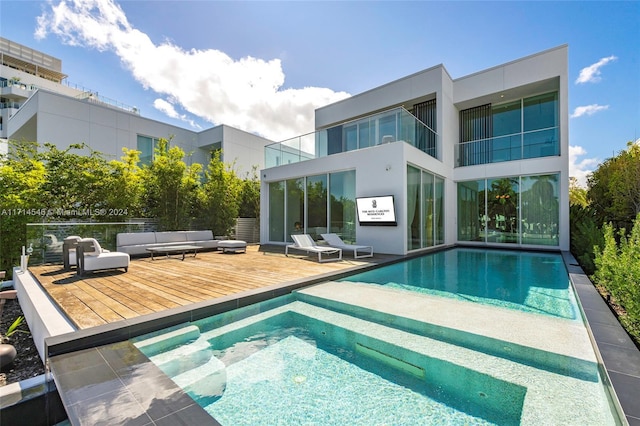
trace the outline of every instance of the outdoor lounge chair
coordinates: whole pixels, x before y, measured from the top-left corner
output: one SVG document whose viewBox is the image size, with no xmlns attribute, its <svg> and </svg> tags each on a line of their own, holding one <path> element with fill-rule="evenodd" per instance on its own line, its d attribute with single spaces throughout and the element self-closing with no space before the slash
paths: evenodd
<svg viewBox="0 0 640 426">
<path fill-rule="evenodd" d="M 118 252 L 112 252 L 102 249 L 97 240 L 93 238 L 82 238 L 79 243 L 82 247 L 78 246 L 77 255 L 78 259 L 77 272 L 80 276 L 88 271 L 92 271 L 123 268 L 127 273 L 130 261 L 130 257 L 128 253 Z"/>
<path fill-rule="evenodd" d="M 318 253 L 318 263 L 341 260 L 342 258 L 342 250 L 338 248 L 333 248 L 324 246 L 318 246 L 309 234 L 296 234 L 291 236 L 295 244 L 287 245 L 285 249 L 285 255 L 288 256 L 289 249 L 294 249 L 304 251 L 308 253 Z M 330 255 L 338 253 L 338 256 L 323 260 L 322 254 Z"/>
<path fill-rule="evenodd" d="M 325 234 L 321 234 L 321 236 L 326 242 L 330 247 L 339 248 L 345 251 L 353 251 L 353 257 L 356 258 L 373 257 L 373 246 L 356 245 L 348 244 L 343 241 L 337 234 L 331 233 L 327 233 Z"/>
</svg>

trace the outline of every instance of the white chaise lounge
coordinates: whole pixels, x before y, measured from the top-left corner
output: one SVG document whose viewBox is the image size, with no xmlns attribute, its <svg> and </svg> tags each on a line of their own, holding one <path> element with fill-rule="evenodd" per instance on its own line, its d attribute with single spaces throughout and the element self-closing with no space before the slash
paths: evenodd
<svg viewBox="0 0 640 426">
<path fill-rule="evenodd" d="M 128 253 L 118 252 L 112 252 L 102 249 L 97 240 L 93 238 L 84 238 L 79 241 L 83 248 L 77 251 L 78 262 L 77 269 L 77 274 L 82 275 L 88 271 L 115 269 L 123 268 L 127 273 L 130 261 L 130 257 Z M 82 256 L 79 255 L 82 251 Z"/>
<path fill-rule="evenodd" d="M 344 251 L 353 251 L 353 257 L 356 258 L 373 257 L 373 246 L 356 245 L 348 244 L 343 241 L 337 234 L 331 233 L 327 233 L 325 234 L 321 234 L 321 236 L 328 246 L 341 249 Z"/>
<path fill-rule="evenodd" d="M 338 248 L 333 248 L 324 246 L 318 246 L 309 234 L 296 234 L 291 236 L 295 244 L 287 245 L 285 249 L 285 255 L 287 256 L 290 249 L 305 251 L 308 253 L 317 253 L 318 257 L 318 262 L 322 263 L 325 262 L 341 260 L 342 258 L 342 250 Z M 332 257 L 327 259 L 322 257 L 323 254 L 327 255 L 338 254 L 338 257 Z"/>
</svg>

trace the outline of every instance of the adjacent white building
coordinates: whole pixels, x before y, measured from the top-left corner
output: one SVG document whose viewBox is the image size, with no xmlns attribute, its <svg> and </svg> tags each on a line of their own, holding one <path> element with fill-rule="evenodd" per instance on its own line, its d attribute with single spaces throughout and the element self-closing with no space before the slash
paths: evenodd
<svg viewBox="0 0 640 426">
<path fill-rule="evenodd" d="M 316 110 L 315 114 L 316 132 L 265 147 L 265 168 L 261 172 L 261 243 L 290 243 L 292 233 L 305 232 L 317 238 L 324 232 L 337 232 L 347 241 L 373 246 L 378 253 L 403 254 L 433 246 L 455 244 L 569 250 L 568 153 L 568 49 L 565 45 L 453 80 L 442 64 Z M 394 212 L 382 212 L 380 207 L 390 196 L 394 201 Z M 357 209 L 356 202 L 367 197 L 367 204 Z M 375 226 L 378 218 L 383 218 L 386 226 Z"/>
<path fill-rule="evenodd" d="M 63 74 L 61 60 L 4 38 L 0 38 L 0 139 L 22 140 L 52 143 L 62 150 L 72 144 L 85 143 L 89 149 L 103 153 L 108 159 L 120 159 L 123 147 L 140 150 L 142 163 L 151 162 L 155 145 L 160 138 L 171 139 L 171 146 L 180 146 L 188 155 L 186 163 L 196 162 L 206 165 L 209 161 L 212 151 L 222 150 L 222 160 L 232 164 L 241 175 L 251 171 L 253 166 L 264 167 L 264 146 L 274 141 L 225 125 L 219 125 L 206 130 L 197 132 L 143 117 L 138 109 L 104 97 L 92 91 L 63 84 L 67 76 Z M 0 152 L 6 152 L 6 144 L 0 143 Z"/>
</svg>

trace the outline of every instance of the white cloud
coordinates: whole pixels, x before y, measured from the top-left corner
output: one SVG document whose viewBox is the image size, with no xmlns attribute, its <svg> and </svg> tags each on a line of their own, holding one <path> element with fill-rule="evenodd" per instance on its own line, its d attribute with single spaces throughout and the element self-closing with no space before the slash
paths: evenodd
<svg viewBox="0 0 640 426">
<path fill-rule="evenodd" d="M 577 118 L 585 115 L 590 116 L 598 112 L 606 110 L 610 107 L 607 105 L 590 104 L 592 105 L 580 106 L 575 108 L 573 113 L 570 116 L 570 118 Z"/>
<path fill-rule="evenodd" d="M 158 110 L 164 113 L 169 117 L 177 119 L 189 123 L 191 127 L 198 129 L 202 128 L 194 120 L 190 119 L 184 114 L 179 114 L 176 110 L 173 104 L 163 99 L 158 98 L 154 102 L 153 106 Z"/>
<path fill-rule="evenodd" d="M 569 146 L 569 176 L 574 177 L 577 179 L 579 185 L 586 188 L 587 184 L 587 176 L 597 168 L 597 165 L 601 162 L 596 158 L 586 158 L 578 161 L 578 157 L 585 156 L 587 152 L 582 146 Z"/>
<path fill-rule="evenodd" d="M 578 77 L 575 82 L 575 84 L 593 83 L 598 82 L 601 80 L 600 74 L 601 76 L 600 68 L 610 62 L 619 59 L 614 55 L 600 59 L 598 62 L 597 62 L 587 67 L 583 68 L 580 72 Z"/>
<path fill-rule="evenodd" d="M 278 141 L 313 131 L 314 127 L 313 109 L 349 97 L 349 93 L 337 92 L 327 88 L 311 87 L 283 89 L 285 77 L 280 59 L 266 60 L 249 56 L 235 60 L 219 50 L 186 50 L 167 41 L 157 45 L 146 35 L 132 26 L 120 6 L 112 0 L 79 0 L 72 2 L 50 3 L 50 9 L 38 17 L 36 36 L 41 38 L 50 33 L 59 37 L 68 44 L 93 48 L 102 51 L 113 51 L 140 84 L 146 89 L 150 89 L 170 100 L 156 101 L 154 106 L 169 116 L 175 116 L 186 121 L 186 116 L 178 114 L 175 106 L 215 124 L 225 124 L 253 132 Z"/>
</svg>

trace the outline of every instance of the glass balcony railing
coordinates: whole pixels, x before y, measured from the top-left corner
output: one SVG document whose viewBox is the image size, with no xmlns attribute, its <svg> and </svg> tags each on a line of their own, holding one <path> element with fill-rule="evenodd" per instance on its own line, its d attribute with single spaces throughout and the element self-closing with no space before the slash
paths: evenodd
<svg viewBox="0 0 640 426">
<path fill-rule="evenodd" d="M 436 158 L 437 158 L 437 133 L 432 130 L 404 108 L 396 108 L 360 119 L 344 123 L 334 127 L 307 134 L 265 146 L 265 167 L 267 168 L 309 160 L 334 154 L 356 150 L 397 141 L 402 141 L 411 145 Z"/>
<path fill-rule="evenodd" d="M 483 164 L 560 155 L 558 127 L 553 127 L 545 129 L 503 136 L 472 141 L 456 144 L 455 150 L 456 156 L 456 167 L 469 166 Z"/>
</svg>

